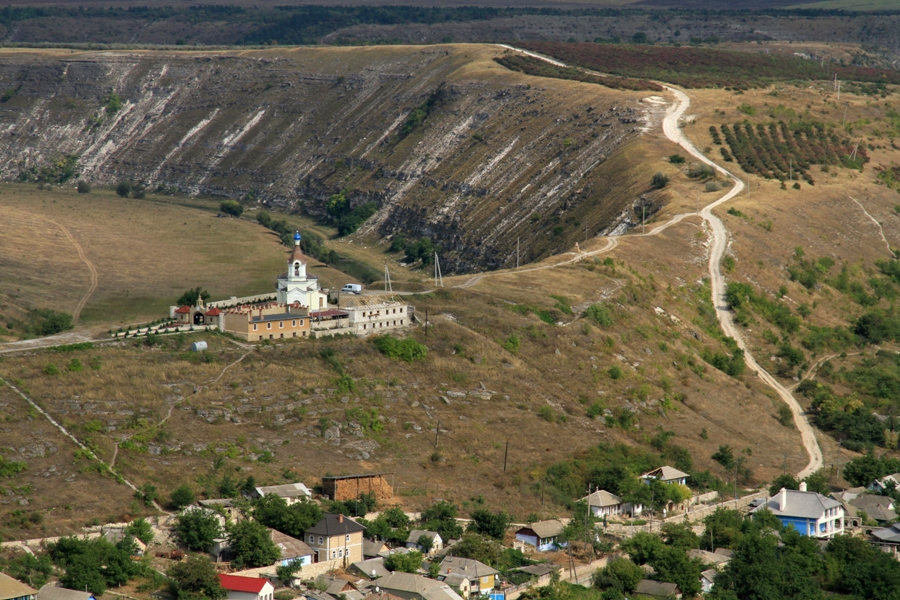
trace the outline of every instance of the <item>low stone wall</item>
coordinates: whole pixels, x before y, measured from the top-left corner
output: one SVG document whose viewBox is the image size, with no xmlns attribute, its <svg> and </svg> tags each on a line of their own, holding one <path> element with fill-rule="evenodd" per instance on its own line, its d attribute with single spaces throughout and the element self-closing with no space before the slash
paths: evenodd
<svg viewBox="0 0 900 600">
<path fill-rule="evenodd" d="M 241 297 L 232 297 L 228 299 L 210 302 L 206 302 L 205 306 L 209 307 L 224 308 L 234 307 L 242 305 L 262 302 L 267 301 L 274 301 L 277 297 L 275 294 L 269 293 L 251 296 Z"/>
<path fill-rule="evenodd" d="M 321 575 L 327 574 L 331 571 L 344 568 L 343 560 L 336 560 L 332 561 L 325 561 L 303 566 L 301 570 L 294 576 L 300 580 L 313 579 Z M 270 566 L 233 572 L 232 575 L 248 577 L 258 577 L 275 578 L 276 566 Z"/>
</svg>

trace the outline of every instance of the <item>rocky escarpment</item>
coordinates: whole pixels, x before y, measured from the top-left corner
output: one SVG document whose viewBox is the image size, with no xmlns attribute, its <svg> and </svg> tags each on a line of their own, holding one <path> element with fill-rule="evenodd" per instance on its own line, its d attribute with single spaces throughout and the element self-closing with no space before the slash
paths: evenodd
<svg viewBox="0 0 900 600">
<path fill-rule="evenodd" d="M 284 209 L 323 215 L 328 197 L 343 190 L 352 206 L 373 201 L 380 209 L 355 235 L 429 236 L 444 248 L 444 269 L 460 271 L 514 265 L 517 240 L 524 260 L 538 258 L 569 246 L 574 240 L 604 230 L 644 191 L 616 178 L 622 167 L 609 168 L 606 161 L 639 133 L 639 95 L 581 83 L 531 78 L 504 69 L 489 59 L 502 50 L 476 46 L 437 46 L 414 48 L 310 49 L 208 53 L 144 52 L 7 52 L 0 64 L 0 176 L 7 180 L 74 180 L 79 176 L 96 185 L 113 185 L 124 178 L 157 188 L 230 197 Z"/>
</svg>

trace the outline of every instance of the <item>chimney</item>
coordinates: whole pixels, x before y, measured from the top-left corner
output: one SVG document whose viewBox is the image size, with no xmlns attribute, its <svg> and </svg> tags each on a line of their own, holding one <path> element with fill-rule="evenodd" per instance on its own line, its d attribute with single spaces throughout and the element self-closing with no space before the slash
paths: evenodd
<svg viewBox="0 0 900 600">
<path fill-rule="evenodd" d="M 786 507 L 787 495 L 787 490 L 784 488 L 782 488 L 779 493 L 779 510 L 784 511 Z"/>
<path fill-rule="evenodd" d="M 338 517 L 338 521 L 339 523 L 343 523 L 344 518 L 343 514 L 339 514 Z"/>
<path fill-rule="evenodd" d="M 807 484 L 805 481 L 801 481 L 799 484 L 799 491 L 804 492 L 808 491 L 807 490 Z"/>
</svg>

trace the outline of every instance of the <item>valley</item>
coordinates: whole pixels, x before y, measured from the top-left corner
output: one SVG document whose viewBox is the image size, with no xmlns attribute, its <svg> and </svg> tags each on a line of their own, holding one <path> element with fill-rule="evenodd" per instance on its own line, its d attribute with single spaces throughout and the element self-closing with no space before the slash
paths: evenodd
<svg viewBox="0 0 900 600">
<path fill-rule="evenodd" d="M 271 485 L 355 473 L 390 473 L 394 505 L 415 513 L 446 499 L 469 515 L 486 506 L 520 521 L 565 517 L 620 455 L 685 470 L 696 495 L 713 489 L 724 497 L 757 490 L 792 473 L 832 489 L 860 483 L 852 465 L 894 458 L 898 337 L 893 308 L 900 291 L 896 83 L 874 79 L 836 83 L 804 77 L 738 88 L 676 87 L 661 80 L 662 91 L 607 88 L 579 47 L 547 64 L 577 70 L 586 81 L 510 71 L 494 60 L 518 49 L 449 43 L 441 46 L 174 52 L 15 51 L 0 67 L 0 87 L 19 85 L 0 109 L 0 134 L 14 140 L 0 155 L 5 183 L 0 186 L 0 279 L 5 346 L 0 348 L 0 375 L 76 437 L 89 453 L 54 429 L 9 386 L 1 387 L 3 459 L 26 465 L 1 485 L 0 532 L 11 539 L 77 532 L 86 524 L 157 513 L 125 480 L 163 500 L 184 484 L 209 499 L 239 484 Z M 181 292 L 199 285 L 216 299 L 269 292 L 286 259 L 285 233 L 296 229 L 339 258 L 308 262 L 326 288 L 360 280 L 348 267 L 390 271 L 396 298 L 414 307 L 419 321 L 403 337 L 418 349 L 415 357 L 397 358 L 374 338 L 347 336 L 249 344 L 226 334 L 198 332 L 108 340 L 111 329 L 160 318 Z M 81 344 L 18 349 L 35 308 L 72 313 Z M 430 255 L 412 257 L 414 244 L 428 238 L 444 270 L 443 285 L 434 280 Z M 226 79 L 243 91 L 226 104 L 208 99 Z M 131 180 L 141 197 L 123 198 L 112 190 Z M 243 214 L 226 217 L 224 200 L 238 200 Z M 366 294 L 387 300 L 376 277 Z M 112 491 L 100 499 L 90 492 L 97 484 Z M 79 194 L 75 181 L 90 181 L 93 189 Z M 199 340 L 209 344 L 204 352 L 188 351 Z"/>
</svg>

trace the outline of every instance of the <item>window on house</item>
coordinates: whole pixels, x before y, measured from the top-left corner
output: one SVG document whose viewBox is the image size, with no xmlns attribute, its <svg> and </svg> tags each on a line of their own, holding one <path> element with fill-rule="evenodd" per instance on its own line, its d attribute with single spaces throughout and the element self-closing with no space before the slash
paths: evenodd
<svg viewBox="0 0 900 600">
<path fill-rule="evenodd" d="M 296 327 L 297 326 L 297 322 L 296 320 L 292 320 L 292 327 Z"/>
<path fill-rule="evenodd" d="M 267 323 L 267 329 L 271 329 L 272 328 L 272 324 L 271 323 Z"/>
<path fill-rule="evenodd" d="M 283 328 L 284 327 L 284 323 L 283 321 L 279 321 L 279 328 Z"/>
<path fill-rule="evenodd" d="M 253 324 L 253 331 L 257 331 L 258 330 L 258 326 L 257 324 Z"/>
<path fill-rule="evenodd" d="M 350 542 L 350 534 L 346 534 L 345 539 L 346 542 Z"/>
<path fill-rule="evenodd" d="M 332 559 L 336 558 L 336 551 L 334 550 L 332 550 Z"/>
<path fill-rule="evenodd" d="M 339 549 L 338 552 L 338 557 L 342 558 L 343 556 L 343 549 Z"/>
<path fill-rule="evenodd" d="M 302 318 L 300 321 L 300 326 L 302 327 L 304 325 L 304 321 Z"/>
<path fill-rule="evenodd" d="M 318 543 L 320 546 L 323 542 L 323 538 L 320 536 L 318 539 Z"/>
<path fill-rule="evenodd" d="M 310 544 L 313 544 L 314 542 L 314 536 L 310 535 L 308 540 Z"/>
</svg>

